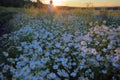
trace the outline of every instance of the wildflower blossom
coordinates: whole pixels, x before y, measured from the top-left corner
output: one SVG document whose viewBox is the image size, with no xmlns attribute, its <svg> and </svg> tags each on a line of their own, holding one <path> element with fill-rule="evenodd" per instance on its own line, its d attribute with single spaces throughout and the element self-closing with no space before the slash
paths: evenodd
<svg viewBox="0 0 120 80">
<path fill-rule="evenodd" d="M 53 68 L 54 69 L 58 69 L 58 65 L 54 65 Z"/>
<path fill-rule="evenodd" d="M 77 17 L 70 13 L 72 15 L 62 15 L 62 13 L 58 14 L 55 14 L 51 16 L 49 15 L 41 15 L 41 14 L 37 16 L 38 18 L 22 13 L 24 14 L 18 15 L 17 14 L 17 19 L 16 19 L 14 24 L 19 27 L 19 25 L 23 26 L 18 30 L 10 33 L 6 35 L 3 35 L 3 38 L 6 38 L 9 43 L 9 48 L 5 51 L 3 51 L 1 55 L 5 57 L 5 60 L 1 61 L 0 66 L 0 70 L 1 68 L 2 72 L 0 72 L 0 79 L 6 79 L 6 71 L 10 71 L 11 78 L 14 80 L 18 79 L 27 80 L 48 80 L 50 79 L 55 80 L 59 80 L 63 79 L 67 80 L 71 77 L 74 77 L 75 79 L 82 80 L 96 79 L 96 75 L 100 75 L 101 76 L 105 75 L 104 79 L 106 79 L 109 75 L 111 75 L 115 72 L 119 71 L 120 64 L 119 63 L 120 57 L 119 52 L 120 54 L 119 43 L 119 33 L 120 27 L 116 28 L 112 28 L 112 25 L 108 27 L 107 25 L 105 24 L 110 22 L 103 21 L 103 23 L 99 25 L 98 26 L 99 22 L 98 20 L 95 25 L 92 21 L 87 23 L 90 26 L 86 26 L 86 21 L 81 19 L 85 17 Z M 110 77 L 116 78 L 114 75 Z M 66 21 L 70 21 L 68 22 L 66 24 Z M 107 71 L 110 69 L 112 71 Z M 116 73 L 116 75 L 120 75 L 118 74 Z M 3 62 L 6 61 L 8 62 Z"/>
<path fill-rule="evenodd" d="M 55 79 L 57 77 L 55 73 L 50 73 L 49 75 L 50 79 Z"/>
<path fill-rule="evenodd" d="M 76 76 L 76 72 L 74 72 L 70 74 L 72 75 L 70 76 L 75 77 Z"/>
<path fill-rule="evenodd" d="M 87 45 L 86 41 L 81 41 L 81 45 Z"/>
<path fill-rule="evenodd" d="M 6 58 L 7 57 L 10 55 L 6 52 L 3 52 L 3 54 Z"/>
<path fill-rule="evenodd" d="M 93 54 L 98 54 L 96 50 L 97 49 L 92 49 L 91 52 Z"/>
</svg>

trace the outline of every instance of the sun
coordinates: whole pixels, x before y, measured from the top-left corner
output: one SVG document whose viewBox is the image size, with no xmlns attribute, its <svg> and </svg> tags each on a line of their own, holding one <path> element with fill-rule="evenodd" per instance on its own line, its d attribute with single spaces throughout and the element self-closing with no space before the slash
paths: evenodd
<svg viewBox="0 0 120 80">
<path fill-rule="evenodd" d="M 62 4 L 62 0 L 53 0 L 53 5 L 56 6 L 61 6 Z"/>
</svg>

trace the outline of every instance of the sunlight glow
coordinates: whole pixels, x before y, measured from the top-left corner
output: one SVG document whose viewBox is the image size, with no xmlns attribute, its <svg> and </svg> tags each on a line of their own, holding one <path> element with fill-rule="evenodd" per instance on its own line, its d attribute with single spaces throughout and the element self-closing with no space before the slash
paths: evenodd
<svg viewBox="0 0 120 80">
<path fill-rule="evenodd" d="M 120 1 L 118 0 L 53 0 L 53 5 L 56 6 L 71 6 L 82 7 L 86 7 L 86 3 L 91 3 L 89 2 L 94 3 L 92 4 L 96 7 L 99 6 L 97 7 L 102 6 L 120 6 Z M 39 0 L 41 1 L 45 4 L 49 4 L 49 1 L 51 0 Z M 31 0 L 34 1 L 38 1 L 36 0 Z"/>
<path fill-rule="evenodd" d="M 54 6 L 58 6 L 62 5 L 62 0 L 53 0 L 53 4 Z"/>
</svg>

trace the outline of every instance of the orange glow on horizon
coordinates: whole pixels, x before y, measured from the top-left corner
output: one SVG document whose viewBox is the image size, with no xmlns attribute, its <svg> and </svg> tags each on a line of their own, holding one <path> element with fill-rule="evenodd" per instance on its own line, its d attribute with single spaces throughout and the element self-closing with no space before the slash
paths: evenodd
<svg viewBox="0 0 120 80">
<path fill-rule="evenodd" d="M 98 0 L 100 1 L 96 0 L 83 0 L 85 1 L 81 0 L 53 0 L 53 5 L 56 6 L 68 6 L 81 7 L 86 7 L 87 5 L 87 3 L 92 3 L 93 5 L 93 7 L 97 7 L 106 6 L 120 6 L 120 4 L 119 0 Z M 49 4 L 49 1 L 51 0 L 39 0 L 41 1 L 45 4 Z M 35 1 L 37 0 L 33 0 L 31 1 Z"/>
</svg>

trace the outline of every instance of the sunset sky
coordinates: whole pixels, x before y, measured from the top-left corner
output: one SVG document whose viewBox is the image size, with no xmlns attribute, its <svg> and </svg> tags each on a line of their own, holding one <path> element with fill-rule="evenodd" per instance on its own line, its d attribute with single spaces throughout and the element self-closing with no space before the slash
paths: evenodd
<svg viewBox="0 0 120 80">
<path fill-rule="evenodd" d="M 69 6 L 82 7 L 86 7 L 86 3 L 91 3 L 89 2 L 93 3 L 93 6 L 120 6 L 120 0 L 53 0 L 53 4 L 59 6 Z M 48 4 L 50 0 L 39 0 L 46 4 Z M 37 0 L 32 0 L 35 1 Z"/>
</svg>

